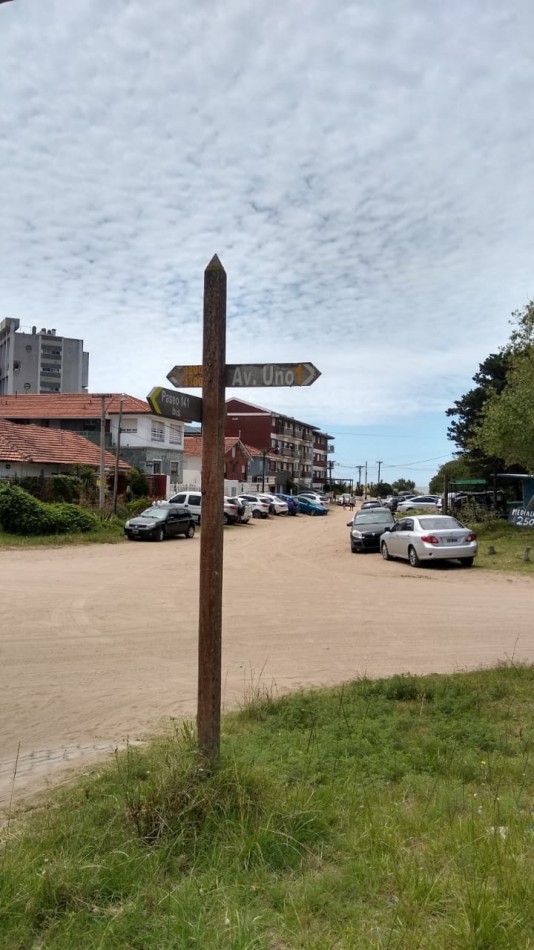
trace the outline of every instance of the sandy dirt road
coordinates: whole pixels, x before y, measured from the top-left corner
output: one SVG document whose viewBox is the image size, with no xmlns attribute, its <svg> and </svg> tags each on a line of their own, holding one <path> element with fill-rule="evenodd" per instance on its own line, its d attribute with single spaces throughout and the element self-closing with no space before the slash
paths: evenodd
<svg viewBox="0 0 534 950">
<path fill-rule="evenodd" d="M 161 717 L 195 717 L 196 692 L 199 536 L 192 540 L 81 547 L 1 551 L 0 708 L 0 809 L 65 774 L 65 768 L 103 755 L 125 740 L 135 740 L 155 726 Z M 364 674 L 373 676 L 410 671 L 419 673 L 476 668 L 512 657 L 534 662 L 534 578 L 439 566 L 414 570 L 402 562 L 383 562 L 378 554 L 350 554 L 346 512 L 335 507 L 327 517 L 275 518 L 225 530 L 223 692 L 225 705 L 236 703 L 258 679 L 279 693 L 307 684 L 332 684 Z"/>
</svg>

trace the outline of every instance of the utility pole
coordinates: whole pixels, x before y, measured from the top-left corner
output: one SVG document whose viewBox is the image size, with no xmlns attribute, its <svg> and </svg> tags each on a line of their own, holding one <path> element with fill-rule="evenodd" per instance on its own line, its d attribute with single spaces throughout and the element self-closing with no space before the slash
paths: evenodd
<svg viewBox="0 0 534 950">
<path fill-rule="evenodd" d="M 121 429 L 123 408 L 124 394 L 121 394 L 120 400 L 118 422 L 118 426 L 115 458 L 114 475 L 113 492 L 112 511 L 116 515 L 118 486 L 119 462 L 121 435 Z"/>
<path fill-rule="evenodd" d="M 368 474 L 368 464 L 366 460 L 365 465 L 365 478 L 364 493 L 364 497 L 366 501 L 367 499 L 367 494 Z"/>
<path fill-rule="evenodd" d="M 380 484 L 381 467 L 383 463 L 383 460 L 380 460 L 376 463 L 378 467 L 378 473 L 377 484 Z"/>
<path fill-rule="evenodd" d="M 363 466 L 364 465 L 357 465 L 356 467 L 358 470 L 358 487 L 361 487 L 361 477 Z"/>
<path fill-rule="evenodd" d="M 265 491 L 266 464 L 266 458 L 270 451 L 269 449 L 263 449 L 261 454 L 262 454 L 263 465 L 262 466 L 262 493 L 266 492 Z"/>
<path fill-rule="evenodd" d="M 333 490 L 333 474 L 332 476 L 334 466 L 334 462 L 333 460 L 329 460 L 327 464 L 329 469 L 329 490 L 331 494 Z"/>
<path fill-rule="evenodd" d="M 101 394 L 101 414 L 100 437 L 100 455 L 99 478 L 99 505 L 101 516 L 104 512 L 105 500 L 105 436 L 106 414 L 106 394 Z"/>
</svg>

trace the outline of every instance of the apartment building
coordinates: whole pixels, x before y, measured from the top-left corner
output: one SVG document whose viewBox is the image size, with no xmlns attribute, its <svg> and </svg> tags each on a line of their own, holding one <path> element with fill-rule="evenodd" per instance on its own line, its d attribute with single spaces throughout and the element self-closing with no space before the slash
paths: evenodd
<svg viewBox="0 0 534 950">
<path fill-rule="evenodd" d="M 256 447 L 265 457 L 268 481 L 274 482 L 281 491 L 291 482 L 301 487 L 323 488 L 328 479 L 327 453 L 333 452 L 332 436 L 320 431 L 318 427 L 283 414 L 234 398 L 226 400 L 227 417 L 225 430 L 226 436 L 238 436 L 246 445 Z"/>
<path fill-rule="evenodd" d="M 16 318 L 6 318 L 0 322 L 0 395 L 67 393 L 82 393 L 87 391 L 88 383 L 89 353 L 83 350 L 83 340 L 58 336 L 56 329 L 43 328 L 38 331 L 35 325 L 29 333 L 20 331 L 20 321 Z"/>
</svg>

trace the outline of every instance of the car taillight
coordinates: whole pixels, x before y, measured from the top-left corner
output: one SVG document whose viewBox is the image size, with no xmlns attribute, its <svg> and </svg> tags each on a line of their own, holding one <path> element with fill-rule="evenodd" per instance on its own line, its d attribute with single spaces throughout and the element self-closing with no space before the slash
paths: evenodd
<svg viewBox="0 0 534 950">
<path fill-rule="evenodd" d="M 421 541 L 432 544 L 439 544 L 439 540 L 436 536 L 432 535 L 421 536 Z"/>
<path fill-rule="evenodd" d="M 466 537 L 466 541 L 468 542 L 472 542 L 477 540 L 477 538 L 476 534 L 472 533 L 471 533 Z"/>
</svg>

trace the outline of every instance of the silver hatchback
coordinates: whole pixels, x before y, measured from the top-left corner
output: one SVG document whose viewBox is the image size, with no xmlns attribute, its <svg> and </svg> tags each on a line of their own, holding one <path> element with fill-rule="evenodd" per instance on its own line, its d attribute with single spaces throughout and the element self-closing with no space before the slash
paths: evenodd
<svg viewBox="0 0 534 950">
<path fill-rule="evenodd" d="M 421 516 L 406 517 L 396 523 L 381 536 L 380 550 L 385 561 L 395 557 L 406 559 L 413 567 L 417 567 L 424 561 L 432 561 L 448 559 L 458 559 L 462 567 L 472 567 L 478 547 L 476 534 L 452 516 L 436 515 L 419 515 Z"/>
</svg>

